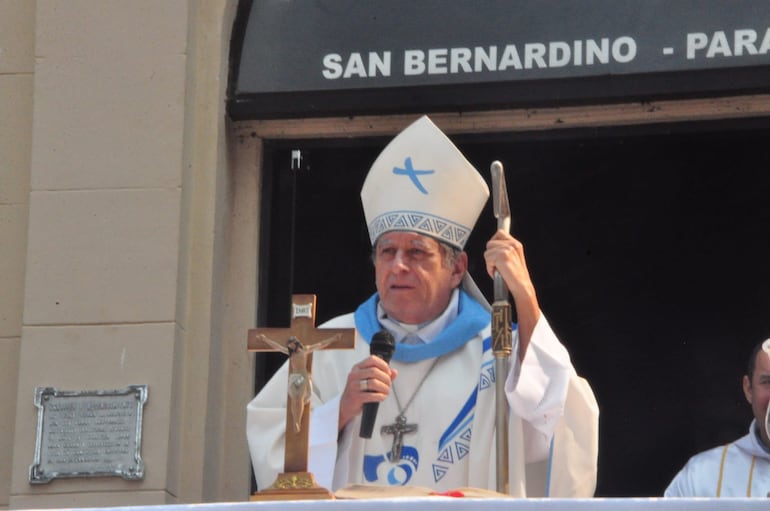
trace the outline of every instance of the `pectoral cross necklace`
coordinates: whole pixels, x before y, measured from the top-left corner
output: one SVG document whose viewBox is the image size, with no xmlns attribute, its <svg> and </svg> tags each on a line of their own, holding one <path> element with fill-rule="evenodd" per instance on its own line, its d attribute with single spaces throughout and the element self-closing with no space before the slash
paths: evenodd
<svg viewBox="0 0 770 511">
<path fill-rule="evenodd" d="M 393 440 L 390 457 L 390 462 L 395 463 L 401 459 L 403 447 L 403 435 L 406 433 L 412 433 L 416 432 L 418 428 L 418 424 L 409 424 L 405 416 L 405 412 L 411 404 L 425 381 L 437 364 L 441 357 L 437 357 L 424 375 L 410 398 L 404 407 L 401 404 L 394 385 L 392 388 L 393 392 L 399 412 L 393 424 L 385 425 L 381 428 L 381 434 L 386 434 L 393 435 Z"/>
</svg>

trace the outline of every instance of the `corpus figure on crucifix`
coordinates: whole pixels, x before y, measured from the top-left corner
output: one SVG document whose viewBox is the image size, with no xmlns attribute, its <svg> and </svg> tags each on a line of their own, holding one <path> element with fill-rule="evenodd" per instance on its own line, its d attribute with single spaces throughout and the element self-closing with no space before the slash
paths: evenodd
<svg viewBox="0 0 770 511">
<path fill-rule="evenodd" d="M 299 339 L 294 336 L 290 336 L 285 347 L 279 343 L 274 341 L 263 334 L 257 334 L 256 339 L 263 342 L 289 357 L 289 374 L 288 395 L 289 407 L 294 431 L 299 432 L 301 428 L 303 409 L 309 404 L 312 393 L 312 380 L 311 375 L 307 368 L 307 356 L 316 350 L 323 349 L 343 337 L 339 334 L 309 346 L 305 347 Z"/>
</svg>

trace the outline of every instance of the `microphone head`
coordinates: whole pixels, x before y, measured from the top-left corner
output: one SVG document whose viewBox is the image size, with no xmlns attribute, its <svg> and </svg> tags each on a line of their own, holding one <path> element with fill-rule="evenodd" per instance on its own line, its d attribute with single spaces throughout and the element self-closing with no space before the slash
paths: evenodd
<svg viewBox="0 0 770 511">
<path fill-rule="evenodd" d="M 373 335 L 370 344 L 370 354 L 377 356 L 387 362 L 390 361 L 395 350 L 395 340 L 392 334 L 386 330 L 381 330 Z"/>
</svg>

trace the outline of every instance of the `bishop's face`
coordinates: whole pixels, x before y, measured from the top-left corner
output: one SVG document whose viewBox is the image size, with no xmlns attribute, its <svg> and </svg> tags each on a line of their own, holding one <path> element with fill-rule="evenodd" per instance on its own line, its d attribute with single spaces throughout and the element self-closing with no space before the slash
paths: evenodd
<svg viewBox="0 0 770 511">
<path fill-rule="evenodd" d="M 463 251 L 451 265 L 447 263 L 444 251 L 435 239 L 414 233 L 397 231 L 383 234 L 376 242 L 374 258 L 377 288 L 383 308 L 390 318 L 406 323 L 417 324 L 431 320 L 438 316 L 448 305 L 453 289 L 459 285 L 467 268 L 467 256 Z"/>
<path fill-rule="evenodd" d="M 759 426 L 762 439 L 766 446 L 770 448 L 770 440 L 767 429 L 766 420 L 768 405 L 770 401 L 770 354 L 760 349 L 756 356 L 755 368 L 753 376 L 750 381 L 748 376 L 744 376 L 743 381 L 743 389 L 747 400 L 751 406 L 753 414 L 756 419 Z"/>
</svg>

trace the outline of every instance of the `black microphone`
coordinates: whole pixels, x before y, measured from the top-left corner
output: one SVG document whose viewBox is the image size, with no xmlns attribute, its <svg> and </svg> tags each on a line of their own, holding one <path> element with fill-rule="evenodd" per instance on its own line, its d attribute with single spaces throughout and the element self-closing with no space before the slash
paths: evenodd
<svg viewBox="0 0 770 511">
<path fill-rule="evenodd" d="M 393 335 L 386 330 L 381 330 L 373 335 L 370 345 L 370 354 L 376 356 L 389 363 L 395 350 L 395 341 Z M 359 435 L 362 438 L 371 438 L 378 409 L 379 402 L 370 402 L 363 405 L 362 417 Z"/>
</svg>

